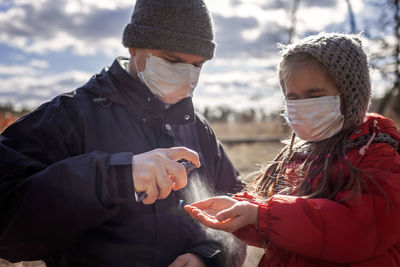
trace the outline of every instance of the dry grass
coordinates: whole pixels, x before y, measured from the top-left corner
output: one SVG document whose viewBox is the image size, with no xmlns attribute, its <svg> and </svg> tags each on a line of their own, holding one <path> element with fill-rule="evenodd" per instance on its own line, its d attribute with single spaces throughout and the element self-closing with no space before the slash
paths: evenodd
<svg viewBox="0 0 400 267">
<path fill-rule="evenodd" d="M 45 267 L 46 265 L 41 261 L 23 262 L 13 263 L 15 264 L 10 263 L 7 261 L 0 259 L 0 266 L 3 267 Z"/>
<path fill-rule="evenodd" d="M 241 144 L 229 146 L 224 146 L 225 150 L 232 161 L 234 165 L 241 173 L 245 177 L 253 172 L 260 170 L 261 167 L 266 165 L 270 161 L 274 158 L 275 155 L 279 152 L 283 145 L 279 143 L 255 143 L 253 144 Z"/>
<path fill-rule="evenodd" d="M 287 128 L 286 124 L 281 117 L 277 117 L 277 118 L 266 121 L 248 122 L 239 122 L 233 123 L 225 122 L 211 123 L 211 125 L 216 134 L 221 140 L 225 139 L 236 138 L 240 139 L 241 138 L 266 137 L 279 137 L 284 136 L 287 132 Z"/>
<path fill-rule="evenodd" d="M 233 145 L 224 145 L 225 150 L 235 166 L 241 173 L 242 175 L 247 176 L 253 172 L 258 171 L 263 166 L 264 166 L 275 157 L 282 147 L 282 143 L 271 142 L 266 143 L 241 144 Z M 213 129 L 220 140 L 236 138 L 238 139 L 253 138 L 274 138 L 283 139 L 287 137 L 287 128 L 279 118 L 278 120 L 266 122 L 240 123 L 216 123 L 212 124 Z"/>
</svg>

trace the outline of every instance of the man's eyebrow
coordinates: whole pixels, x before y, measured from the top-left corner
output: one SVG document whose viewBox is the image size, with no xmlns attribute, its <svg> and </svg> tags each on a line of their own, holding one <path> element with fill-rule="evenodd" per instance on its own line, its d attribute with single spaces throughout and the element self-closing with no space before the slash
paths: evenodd
<svg viewBox="0 0 400 267">
<path fill-rule="evenodd" d="M 203 64 L 207 61 L 205 60 L 201 60 L 203 61 L 194 62 L 191 64 Z"/>
<path fill-rule="evenodd" d="M 176 55 L 168 54 L 164 54 L 165 56 L 171 59 L 176 60 L 184 60 L 182 58 Z"/>
<path fill-rule="evenodd" d="M 186 62 L 186 60 L 178 55 L 165 53 L 165 56 L 170 59 L 175 60 L 179 62 Z M 194 64 L 202 64 L 206 62 L 208 60 L 202 60 L 200 61 L 191 63 Z"/>
</svg>

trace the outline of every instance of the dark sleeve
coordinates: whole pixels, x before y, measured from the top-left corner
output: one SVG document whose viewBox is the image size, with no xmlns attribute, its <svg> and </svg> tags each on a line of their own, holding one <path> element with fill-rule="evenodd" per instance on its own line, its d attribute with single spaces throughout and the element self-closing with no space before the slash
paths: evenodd
<svg viewBox="0 0 400 267">
<path fill-rule="evenodd" d="M 101 152 L 94 152 L 86 154 L 78 154 L 79 142 L 78 137 L 79 133 L 75 132 L 77 122 L 72 122 L 70 117 L 60 108 L 55 109 L 46 105 L 18 121 L 6 129 L 0 137 L 0 257 L 13 262 L 24 260 L 30 260 L 41 259 L 63 249 L 80 233 L 106 221 L 115 215 L 118 211 L 118 203 L 128 200 L 133 199 L 133 185 L 130 162 L 132 153 L 119 153 L 111 155 Z"/>
<path fill-rule="evenodd" d="M 201 257 L 206 266 L 211 267 L 219 266 L 228 267 L 241 267 L 246 257 L 246 244 L 230 233 L 225 232 L 221 231 L 217 231 L 212 229 L 206 229 L 207 235 L 206 233 L 207 239 L 202 242 L 197 244 L 190 249 L 187 253 L 192 253 L 197 255 Z"/>
<path fill-rule="evenodd" d="M 221 266 L 226 266 L 226 256 L 223 248 L 219 242 L 214 240 L 209 239 L 211 240 L 206 240 L 202 242 L 198 243 L 187 251 L 187 253 L 191 253 L 196 255 L 200 257 L 205 265 L 208 267 Z"/>
</svg>

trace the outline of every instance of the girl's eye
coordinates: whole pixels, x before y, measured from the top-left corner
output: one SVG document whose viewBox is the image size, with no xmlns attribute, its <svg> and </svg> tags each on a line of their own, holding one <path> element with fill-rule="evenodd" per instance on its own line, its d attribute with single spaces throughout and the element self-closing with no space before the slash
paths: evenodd
<svg viewBox="0 0 400 267">
<path fill-rule="evenodd" d="M 166 61 L 172 64 L 178 63 L 178 61 L 173 59 L 165 58 Z"/>
</svg>

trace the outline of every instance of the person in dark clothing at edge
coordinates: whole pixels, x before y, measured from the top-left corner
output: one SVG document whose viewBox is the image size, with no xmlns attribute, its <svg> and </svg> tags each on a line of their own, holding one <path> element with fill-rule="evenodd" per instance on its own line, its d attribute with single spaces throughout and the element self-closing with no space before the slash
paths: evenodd
<svg viewBox="0 0 400 267">
<path fill-rule="evenodd" d="M 0 257 L 12 262 L 42 259 L 49 266 L 241 266 L 245 257 L 245 245 L 235 240 L 236 252 L 228 251 L 227 244 L 206 232 L 186 214 L 181 204 L 186 202 L 191 177 L 198 177 L 216 193 L 233 193 L 242 190 L 242 185 L 239 176 L 207 122 L 195 113 L 191 97 L 203 63 L 214 56 L 215 44 L 211 17 L 204 2 L 200 0 L 137 0 L 130 23 L 124 28 L 123 45 L 129 49 L 130 58 L 117 57 L 113 64 L 92 77 L 85 85 L 70 93 L 63 94 L 42 105 L 7 128 L 0 136 Z M 188 175 L 178 161 L 184 158 L 199 167 Z M 147 192 L 143 202 L 135 201 L 135 192 Z"/>
</svg>

